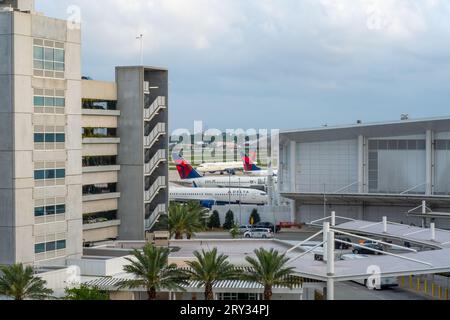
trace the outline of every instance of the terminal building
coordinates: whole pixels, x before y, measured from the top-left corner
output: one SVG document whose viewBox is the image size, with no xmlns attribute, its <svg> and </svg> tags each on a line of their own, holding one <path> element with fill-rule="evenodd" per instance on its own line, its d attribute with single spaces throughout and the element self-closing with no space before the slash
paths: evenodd
<svg viewBox="0 0 450 320">
<path fill-rule="evenodd" d="M 23 263 L 37 265 L 63 265 L 69 259 L 77 259 L 83 255 L 83 245 L 108 239 L 141 240 L 160 214 L 166 213 L 168 199 L 167 184 L 167 145 L 168 71 L 160 68 L 146 67 L 117 67 L 115 82 L 102 82 L 83 79 L 81 71 L 81 35 L 80 26 L 63 20 L 50 18 L 35 12 L 33 0 L 0 1 L 0 125 L 0 246 L 0 264 Z"/>
<path fill-rule="evenodd" d="M 365 124 L 359 122 L 355 125 L 312 129 L 283 131 L 280 135 L 280 162 L 278 182 L 281 196 L 291 199 L 291 219 L 299 223 L 307 223 L 330 215 L 330 211 L 336 211 L 337 215 L 360 220 L 381 221 L 383 216 L 387 216 L 390 221 L 420 226 L 425 222 L 421 207 L 414 211 L 426 200 L 428 222 L 433 219 L 439 228 L 450 228 L 450 181 L 450 118 L 436 118 L 432 119 L 404 120 L 392 122 Z"/>
</svg>

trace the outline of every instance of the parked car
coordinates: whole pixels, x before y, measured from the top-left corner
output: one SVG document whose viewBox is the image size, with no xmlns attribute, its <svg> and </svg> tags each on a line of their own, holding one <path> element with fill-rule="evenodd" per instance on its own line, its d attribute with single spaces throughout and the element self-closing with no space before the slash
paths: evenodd
<svg viewBox="0 0 450 320">
<path fill-rule="evenodd" d="M 264 228 L 271 229 L 273 233 L 278 233 L 281 229 L 281 227 L 280 226 L 276 226 L 272 223 L 268 222 L 259 222 L 252 227 L 257 228 Z"/>
<path fill-rule="evenodd" d="M 244 237 L 247 238 L 260 238 L 264 239 L 269 238 L 273 238 L 274 236 L 274 235 L 271 229 L 263 228 L 254 228 L 250 230 L 249 230 L 244 233 Z"/>
<path fill-rule="evenodd" d="M 251 230 L 254 227 L 251 225 L 242 225 L 240 226 L 239 227 L 239 232 L 240 234 L 244 234 L 247 231 Z"/>
<path fill-rule="evenodd" d="M 355 249 L 353 251 L 354 254 L 376 255 L 380 255 L 381 253 L 366 249 L 369 248 L 375 249 L 379 251 L 384 251 L 384 250 L 383 246 L 377 243 L 373 243 L 369 242 L 370 243 L 363 243 L 363 245 L 367 248 L 359 247 L 355 247 Z"/>
<path fill-rule="evenodd" d="M 336 241 L 335 242 L 335 249 L 342 250 L 346 250 L 351 248 L 351 245 L 343 243 Z M 350 238 L 342 237 L 336 237 L 336 239 L 347 242 L 351 243 L 352 242 Z"/>
</svg>

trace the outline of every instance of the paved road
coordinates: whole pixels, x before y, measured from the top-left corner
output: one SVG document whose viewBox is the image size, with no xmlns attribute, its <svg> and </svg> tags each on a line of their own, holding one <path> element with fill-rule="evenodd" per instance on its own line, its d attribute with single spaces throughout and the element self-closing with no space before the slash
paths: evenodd
<svg viewBox="0 0 450 320">
<path fill-rule="evenodd" d="M 364 286 L 354 282 L 341 282 L 335 284 L 335 294 L 336 300 L 423 300 L 427 298 L 422 295 L 397 287 L 381 290 L 369 290 Z M 276 238 L 288 241 L 299 241 L 304 240 L 309 237 L 317 231 L 313 229 L 311 230 L 305 230 L 298 232 L 282 232 L 277 234 Z M 196 239 L 230 239 L 231 237 L 227 232 L 207 232 L 205 233 L 200 233 L 196 235 Z"/>
<path fill-rule="evenodd" d="M 364 286 L 357 283 L 351 282 L 342 282 L 335 285 L 335 296 L 336 300 L 426 300 L 427 298 L 422 295 L 396 287 L 391 288 L 382 290 L 369 290 Z"/>
<path fill-rule="evenodd" d="M 277 234 L 276 237 L 277 239 L 289 241 L 299 241 L 304 240 L 311 236 L 312 235 L 318 231 L 310 230 L 306 231 L 298 232 L 282 232 Z M 231 239 L 230 233 L 226 232 L 203 232 L 201 233 L 196 234 L 195 238 L 198 239 Z"/>
</svg>

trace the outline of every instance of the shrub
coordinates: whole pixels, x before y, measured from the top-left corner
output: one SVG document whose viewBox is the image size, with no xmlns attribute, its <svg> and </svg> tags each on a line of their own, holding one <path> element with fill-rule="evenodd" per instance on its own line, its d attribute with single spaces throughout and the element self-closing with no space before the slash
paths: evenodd
<svg viewBox="0 0 450 320">
<path fill-rule="evenodd" d="M 209 219 L 208 224 L 208 228 L 212 229 L 215 228 L 220 228 L 220 219 L 218 211 L 214 210 Z"/>
<path fill-rule="evenodd" d="M 235 224 L 234 219 L 234 213 L 230 210 L 226 213 L 225 222 L 223 228 L 226 230 L 230 230 L 234 225 Z"/>
</svg>

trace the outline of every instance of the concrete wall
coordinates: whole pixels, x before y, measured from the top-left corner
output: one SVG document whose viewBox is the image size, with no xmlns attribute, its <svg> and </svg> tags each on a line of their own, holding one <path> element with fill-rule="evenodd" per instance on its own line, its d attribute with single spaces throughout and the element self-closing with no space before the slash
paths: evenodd
<svg viewBox="0 0 450 320">
<path fill-rule="evenodd" d="M 121 116 L 118 130 L 121 140 L 128 142 L 119 145 L 119 162 L 121 166 L 121 170 L 119 174 L 121 193 L 122 198 L 119 202 L 119 213 L 122 224 L 119 231 L 121 239 L 132 240 L 140 240 L 144 239 L 144 203 L 143 199 L 144 193 L 144 182 L 143 167 L 144 163 L 143 140 L 144 136 L 143 107 L 143 83 L 144 79 L 143 68 L 121 68 L 116 70 L 116 80 L 118 91 L 118 108 L 121 112 Z"/>
<path fill-rule="evenodd" d="M 113 101 L 117 100 L 117 87 L 115 82 L 109 82 L 89 80 L 82 80 L 82 95 L 83 99 L 107 100 Z"/>
<path fill-rule="evenodd" d="M 66 256 L 80 256 L 82 251 L 81 235 L 81 138 L 79 134 L 81 127 L 81 39 L 80 30 L 68 30 L 65 21 L 22 12 L 12 13 L 0 13 L 0 51 L 2 58 L 0 62 L 0 111 L 2 115 L 0 119 L 1 134 L 0 145 L 0 172 L 5 179 L 1 187 L 0 196 L 8 207 L 0 212 L 0 263 L 11 263 L 16 262 L 33 263 L 43 257 L 34 255 L 34 244 L 38 241 L 55 238 L 55 234 L 64 234 L 67 241 Z M 66 64 L 64 79 L 33 77 L 33 41 L 37 38 L 64 43 Z M 66 102 L 65 115 L 50 115 L 46 117 L 34 113 L 33 99 L 34 89 L 56 89 L 65 91 Z M 58 125 L 65 126 L 66 139 L 65 150 L 49 151 L 34 150 L 33 132 L 43 125 Z M 35 202 L 50 197 L 65 197 L 66 213 L 64 222 L 35 225 L 34 210 Z M 60 161 L 64 163 L 66 171 L 65 186 L 57 187 L 36 187 L 34 179 L 34 170 L 37 165 L 43 165 L 42 161 Z M 63 262 L 60 256 L 56 260 Z"/>
<path fill-rule="evenodd" d="M 239 224 L 241 218 L 243 224 L 248 224 L 250 219 L 251 213 L 253 209 L 257 209 L 260 216 L 262 222 L 269 222 L 274 223 L 285 222 L 290 221 L 290 207 L 283 206 L 271 207 L 267 206 L 239 205 L 223 205 L 219 206 L 213 206 L 212 210 L 211 212 L 215 210 L 219 212 L 220 221 L 223 226 L 225 219 L 226 214 L 230 209 L 234 214 L 234 221 Z"/>
<path fill-rule="evenodd" d="M 13 79 L 12 75 L 13 71 L 12 38 L 12 13 L 6 12 L 0 12 L 0 55 L 2 58 L 0 60 L 0 138 L 0 175 L 3 179 L 0 179 L 0 264 L 7 264 L 16 261 L 15 249 L 16 245 L 15 228 L 15 199 L 13 175 L 14 170 L 13 135 L 13 112 L 14 108 L 13 99 Z"/>
</svg>

